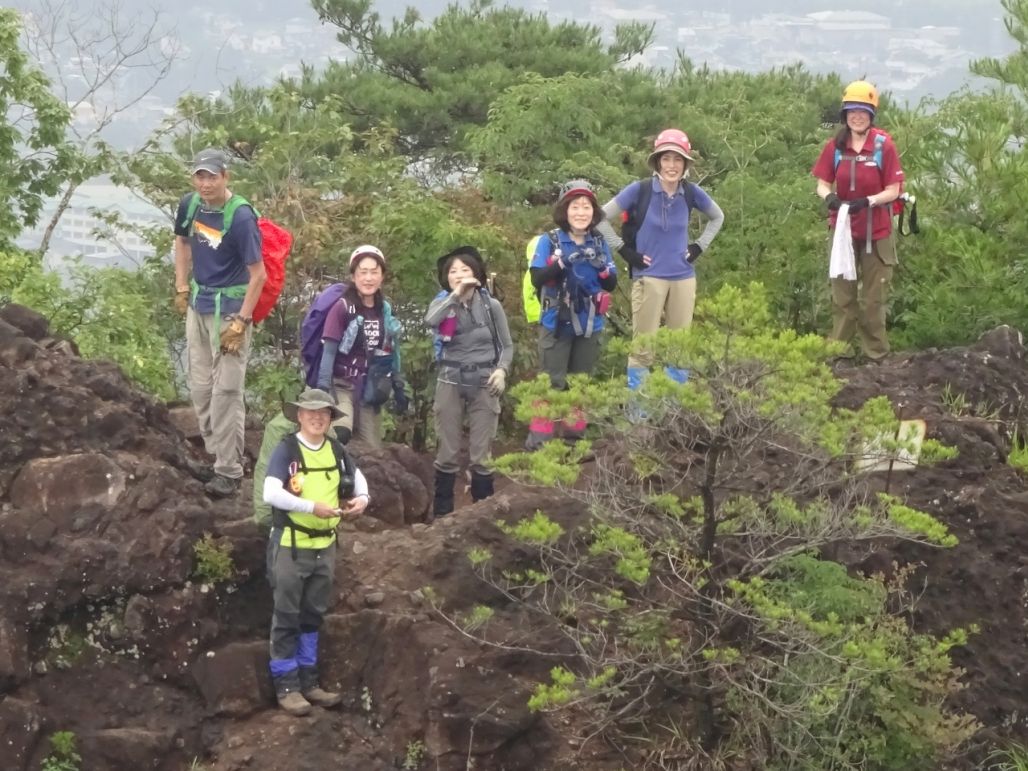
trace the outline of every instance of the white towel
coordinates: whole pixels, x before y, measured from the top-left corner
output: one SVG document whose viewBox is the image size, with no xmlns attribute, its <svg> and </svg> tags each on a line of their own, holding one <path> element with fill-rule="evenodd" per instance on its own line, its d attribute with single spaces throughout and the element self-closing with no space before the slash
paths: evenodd
<svg viewBox="0 0 1028 771">
<path fill-rule="evenodd" d="M 849 220 L 849 205 L 844 203 L 839 208 L 831 251 L 829 271 L 829 278 L 841 277 L 845 280 L 853 281 L 857 280 L 854 251 Z"/>
</svg>

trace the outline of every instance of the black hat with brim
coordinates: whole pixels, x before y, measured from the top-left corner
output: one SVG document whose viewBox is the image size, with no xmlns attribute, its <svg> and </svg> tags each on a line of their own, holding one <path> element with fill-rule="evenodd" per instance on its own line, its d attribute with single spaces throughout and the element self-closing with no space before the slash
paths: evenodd
<svg viewBox="0 0 1028 771">
<path fill-rule="evenodd" d="M 447 273 L 448 273 L 447 262 L 454 257 L 459 258 L 472 269 L 474 276 L 484 288 L 487 279 L 484 259 L 474 246 L 464 245 L 456 248 L 437 259 L 437 272 L 440 285 L 443 289 L 449 291 L 450 289 Z"/>
</svg>

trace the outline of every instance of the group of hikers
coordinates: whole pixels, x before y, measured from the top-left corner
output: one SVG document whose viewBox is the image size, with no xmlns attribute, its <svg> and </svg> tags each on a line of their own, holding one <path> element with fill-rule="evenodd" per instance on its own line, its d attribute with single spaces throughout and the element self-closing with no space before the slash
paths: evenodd
<svg viewBox="0 0 1028 771">
<path fill-rule="evenodd" d="M 280 706 L 295 716 L 340 703 L 340 695 L 321 689 L 317 673 L 318 633 L 332 593 L 337 524 L 361 515 L 370 501 L 367 481 L 343 445 L 352 437 L 376 448 L 382 441 L 381 407 L 391 396 L 402 411 L 407 406 L 398 345 L 399 327 L 381 290 L 389 265 L 381 249 L 363 244 L 349 255 L 350 280 L 320 294 L 303 325 L 312 327 L 307 389 L 282 411 L 295 428 L 273 449 L 260 495 L 275 511 L 267 561 L 274 594 L 270 668 Z M 566 390 L 568 374 L 591 374 L 598 360 L 601 333 L 620 274 L 612 252 L 622 255 L 631 281 L 632 329 L 635 336 L 691 325 L 696 296 L 696 260 L 708 250 L 725 221 L 722 210 L 706 191 L 688 179 L 696 159 L 687 134 L 673 127 L 658 134 L 648 157 L 650 177 L 630 183 L 602 206 L 591 183 L 580 178 L 563 184 L 553 209 L 554 228 L 529 242 L 525 309 L 535 304 L 540 366 L 555 390 Z M 195 191 L 181 200 L 175 226 L 176 308 L 185 315 L 189 389 L 206 449 L 215 459 L 206 491 L 217 498 L 236 494 L 243 474 L 244 381 L 253 333 L 253 315 L 265 280 L 257 213 L 228 189 L 230 157 L 219 149 L 206 149 L 194 158 L 191 177 Z M 858 80 L 844 89 L 838 133 L 826 143 L 812 170 L 833 234 L 829 273 L 833 312 L 831 339 L 849 342 L 858 334 L 864 354 L 875 362 L 887 354 L 886 299 L 896 259 L 890 204 L 900 196 L 903 178 L 895 145 L 874 123 L 880 98 L 873 84 Z M 466 420 L 471 496 L 476 502 L 493 495 L 491 450 L 515 349 L 504 308 L 488 291 L 486 260 L 474 246 L 457 246 L 435 262 L 440 292 L 430 303 L 423 322 L 435 333 L 437 379 L 433 412 L 437 440 L 433 516 L 452 513 Z M 586 429 L 587 414 L 578 408 L 559 422 L 540 415 L 530 420 L 526 448 L 533 451 L 554 438 L 577 439 Z M 629 388 L 640 389 L 655 361 L 651 352 L 635 350 L 627 363 Z M 707 221 L 697 239 L 688 238 L 691 212 L 699 211 Z M 671 380 L 687 382 L 688 370 L 664 368 Z M 621 219 L 620 236 L 610 224 Z"/>
</svg>

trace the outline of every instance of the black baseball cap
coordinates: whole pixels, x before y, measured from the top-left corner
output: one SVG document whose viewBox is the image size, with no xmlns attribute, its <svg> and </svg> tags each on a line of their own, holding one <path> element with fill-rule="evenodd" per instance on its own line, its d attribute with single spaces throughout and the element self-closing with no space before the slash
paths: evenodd
<svg viewBox="0 0 1028 771">
<path fill-rule="evenodd" d="M 195 157 L 192 166 L 192 173 L 194 174 L 202 170 L 214 174 L 221 174 L 228 170 L 229 162 L 229 158 L 228 154 L 216 148 L 208 148 L 199 152 Z"/>
</svg>

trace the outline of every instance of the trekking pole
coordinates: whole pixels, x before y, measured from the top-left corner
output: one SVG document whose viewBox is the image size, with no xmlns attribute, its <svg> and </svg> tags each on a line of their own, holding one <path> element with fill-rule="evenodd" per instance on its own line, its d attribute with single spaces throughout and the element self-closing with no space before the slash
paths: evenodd
<svg viewBox="0 0 1028 771">
<path fill-rule="evenodd" d="M 487 279 L 487 288 L 490 294 L 491 295 L 495 295 L 495 281 L 497 274 L 496 272 L 490 272 Z"/>
</svg>

